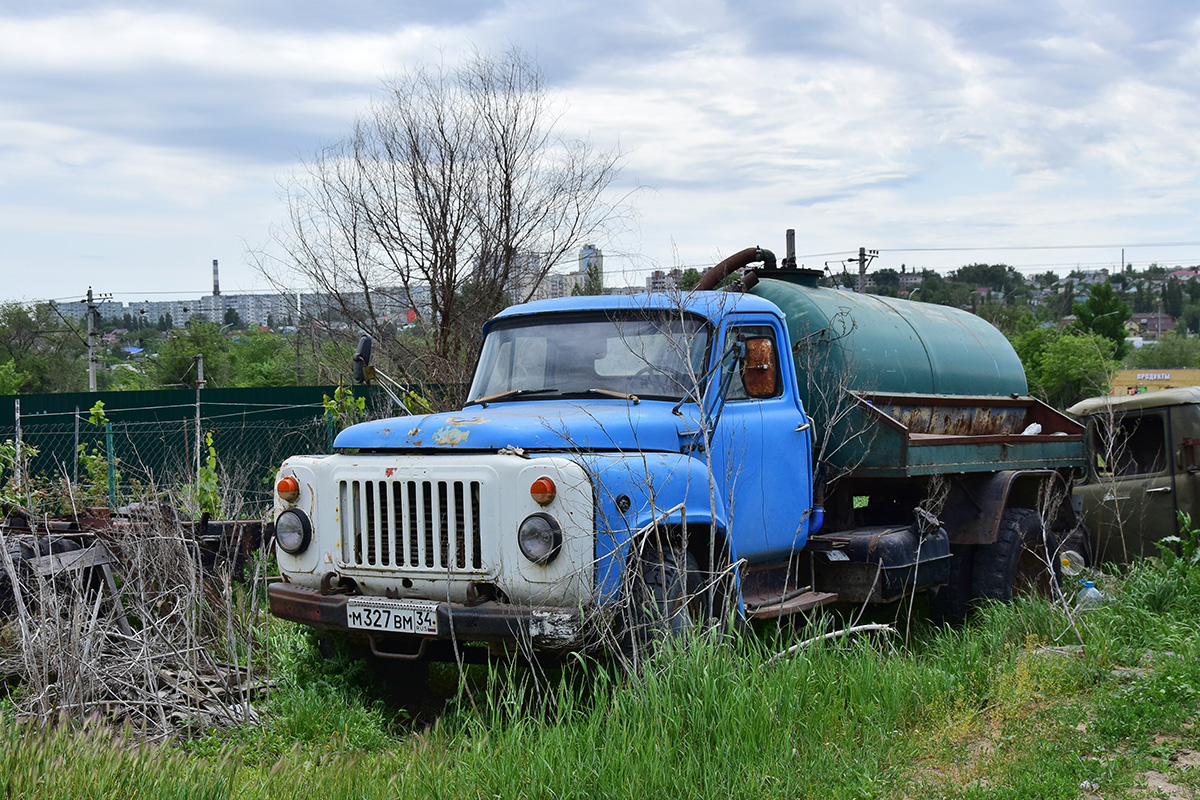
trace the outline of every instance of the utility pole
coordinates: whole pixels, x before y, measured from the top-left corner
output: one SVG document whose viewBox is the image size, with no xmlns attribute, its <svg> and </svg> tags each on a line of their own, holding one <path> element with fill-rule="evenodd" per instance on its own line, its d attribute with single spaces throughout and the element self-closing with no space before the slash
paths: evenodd
<svg viewBox="0 0 1200 800">
<path fill-rule="evenodd" d="M 111 294 L 95 296 L 92 287 L 89 286 L 86 298 L 80 302 L 86 303 L 87 336 L 86 341 L 88 352 L 88 378 L 89 392 L 97 392 L 96 370 L 98 361 L 98 340 L 99 334 L 95 324 L 98 312 L 97 301 L 103 302 L 112 298 Z"/>
<path fill-rule="evenodd" d="M 296 314 L 294 330 L 295 358 L 295 375 L 296 387 L 301 385 L 300 341 L 301 307 L 301 295 L 298 291 L 296 294 Z"/>
<path fill-rule="evenodd" d="M 87 338 L 88 360 L 88 380 L 89 392 L 97 392 L 96 369 L 96 333 L 94 321 L 95 308 L 93 290 L 90 286 L 87 292 L 86 305 Z"/>
<path fill-rule="evenodd" d="M 864 290 L 866 283 L 866 272 L 868 264 L 872 262 L 878 255 L 878 250 L 868 250 L 860 246 L 857 259 L 849 259 L 849 262 L 858 264 L 858 276 L 855 291 L 860 293 Z"/>
</svg>

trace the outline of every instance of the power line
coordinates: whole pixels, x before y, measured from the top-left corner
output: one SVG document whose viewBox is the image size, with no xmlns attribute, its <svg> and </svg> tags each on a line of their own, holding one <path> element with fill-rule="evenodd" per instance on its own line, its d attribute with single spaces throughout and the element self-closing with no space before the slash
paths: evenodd
<svg viewBox="0 0 1200 800">
<path fill-rule="evenodd" d="M 964 252 L 987 251 L 1019 251 L 1054 250 L 1141 248 L 1179 246 L 1200 246 L 1200 241 L 1184 241 L 1178 242 L 1133 243 L 1070 245 L 1038 245 L 1004 246 L 948 247 L 919 247 L 897 248 L 880 248 L 884 252 Z"/>
<path fill-rule="evenodd" d="M 1200 241 L 1175 241 L 1171 242 L 1147 242 L 1123 244 L 1070 244 L 970 246 L 914 247 L 878 247 L 881 256 L 899 253 L 948 252 L 986 252 L 991 251 L 1022 252 L 1029 251 L 1127 249 L 1169 247 L 1200 247 Z M 797 260 L 851 257 L 857 255 L 854 249 L 849 250 L 802 254 L 796 256 Z M 1012 265 L 1016 269 L 1059 268 L 1075 268 L 1082 265 L 1078 262 Z M 649 273 L 664 266 L 634 267 L 628 266 L 619 271 L 627 273 Z M 704 269 L 711 266 L 716 261 L 692 264 L 673 264 L 670 268 L 687 269 Z M 1153 261 L 1130 261 L 1126 263 L 1157 263 Z M 1093 262 L 1098 265 L 1106 265 L 1112 263 L 1107 262 Z M 1188 260 L 1182 258 L 1171 260 Z"/>
</svg>

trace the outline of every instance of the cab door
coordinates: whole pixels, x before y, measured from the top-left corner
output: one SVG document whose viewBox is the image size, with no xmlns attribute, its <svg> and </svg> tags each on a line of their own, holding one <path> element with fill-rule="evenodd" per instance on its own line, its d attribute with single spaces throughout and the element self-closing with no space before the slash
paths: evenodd
<svg viewBox="0 0 1200 800">
<path fill-rule="evenodd" d="M 1111 417 L 1099 413 L 1087 421 L 1090 447 L 1087 481 L 1077 486 L 1075 491 L 1082 501 L 1085 519 L 1095 543 L 1094 562 L 1125 561 L 1138 556 L 1157 554 L 1156 542 L 1177 532 L 1176 507 L 1175 449 L 1172 445 L 1169 407 L 1124 413 Z"/>
<path fill-rule="evenodd" d="M 730 516 L 730 536 L 736 555 L 754 561 L 800 548 L 806 541 L 812 494 L 811 435 L 808 420 L 798 400 L 787 335 L 777 320 L 767 315 L 739 316 L 724 327 L 718 351 L 722 362 L 709 392 L 713 399 L 706 404 L 713 429 L 711 464 L 716 485 Z M 771 370 L 776 377 L 771 387 L 761 380 Z"/>
<path fill-rule="evenodd" d="M 1191 516 L 1193 526 L 1200 526 L 1200 406 L 1189 402 L 1169 408 L 1169 421 L 1170 437 L 1174 455 L 1174 487 L 1175 509 Z"/>
</svg>

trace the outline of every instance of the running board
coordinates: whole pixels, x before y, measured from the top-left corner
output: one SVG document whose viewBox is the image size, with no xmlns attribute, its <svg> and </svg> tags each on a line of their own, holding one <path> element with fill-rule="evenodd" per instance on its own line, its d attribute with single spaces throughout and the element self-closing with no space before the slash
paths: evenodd
<svg viewBox="0 0 1200 800">
<path fill-rule="evenodd" d="M 837 593 L 808 591 L 794 596 L 785 598 L 781 601 L 772 601 L 768 598 L 760 597 L 745 597 L 744 602 L 747 617 L 754 619 L 775 619 L 805 612 L 817 607 L 838 601 Z M 764 602 L 760 606 L 752 601 Z"/>
</svg>

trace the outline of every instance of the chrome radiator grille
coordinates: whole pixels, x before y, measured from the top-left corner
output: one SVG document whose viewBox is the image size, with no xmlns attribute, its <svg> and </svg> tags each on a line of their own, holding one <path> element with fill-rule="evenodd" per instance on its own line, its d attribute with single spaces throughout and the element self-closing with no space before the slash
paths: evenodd
<svg viewBox="0 0 1200 800">
<path fill-rule="evenodd" d="M 476 571 L 482 570 L 480 523 L 480 482 L 457 480 L 344 480 L 339 482 L 339 491 L 342 525 L 343 560 L 347 565 L 363 567 L 390 567 L 394 569 Z"/>
</svg>

